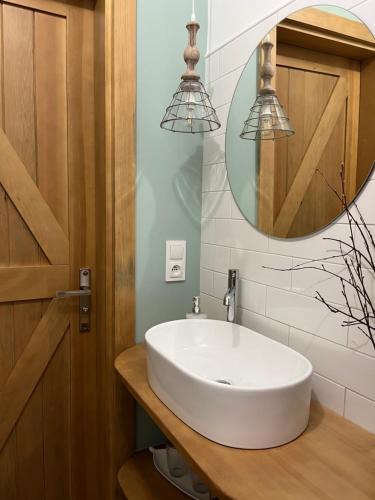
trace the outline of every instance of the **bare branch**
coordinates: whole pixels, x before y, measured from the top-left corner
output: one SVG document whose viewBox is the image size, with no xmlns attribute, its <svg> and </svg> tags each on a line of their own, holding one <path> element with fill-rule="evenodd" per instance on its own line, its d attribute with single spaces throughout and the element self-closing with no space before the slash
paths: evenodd
<svg viewBox="0 0 375 500">
<path fill-rule="evenodd" d="M 342 194 L 341 194 L 332 186 L 328 182 L 323 173 L 318 171 L 322 176 L 329 187 L 342 204 L 343 209 L 347 216 L 349 232 L 349 242 L 337 238 L 325 237 L 324 240 L 335 242 L 338 246 L 338 252 L 331 256 L 309 260 L 288 268 L 280 269 L 264 266 L 262 267 L 273 270 L 293 272 L 312 269 L 320 271 L 325 274 L 338 280 L 344 300 L 344 304 L 341 308 L 334 304 L 329 302 L 317 290 L 315 298 L 325 306 L 331 313 L 340 315 L 345 317 L 341 324 L 345 327 L 356 327 L 371 343 L 375 351 L 375 305 L 372 299 L 368 281 L 365 274 L 375 277 L 375 239 L 364 219 L 362 214 L 357 205 L 353 203 L 355 214 L 350 210 L 345 192 L 344 167 L 342 163 L 340 173 Z M 325 263 L 337 264 L 338 259 L 341 262 L 346 273 L 345 277 L 327 268 Z M 357 242 L 355 232 L 359 235 L 361 241 Z M 363 250 L 358 247 L 359 242 L 363 245 Z M 351 302 L 356 298 L 356 306 Z M 349 289 L 354 295 L 350 296 Z"/>
</svg>

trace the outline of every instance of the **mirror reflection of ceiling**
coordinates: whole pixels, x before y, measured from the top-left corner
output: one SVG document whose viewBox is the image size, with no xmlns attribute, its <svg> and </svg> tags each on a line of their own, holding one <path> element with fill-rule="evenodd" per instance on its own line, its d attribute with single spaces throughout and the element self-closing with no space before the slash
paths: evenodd
<svg viewBox="0 0 375 500">
<path fill-rule="evenodd" d="M 263 83 L 261 75 L 264 64 L 261 40 L 245 67 L 234 94 L 229 112 L 226 135 L 226 162 L 231 189 L 238 206 L 246 219 L 262 232 L 276 237 L 291 238 L 313 234 L 335 220 L 342 212 L 342 202 L 335 192 L 341 194 L 341 177 L 343 178 L 347 200 L 353 201 L 368 179 L 375 160 L 375 142 L 373 138 L 373 121 L 375 114 L 375 39 L 366 26 L 350 12 L 336 7 L 326 6 L 317 8 L 305 8 L 286 18 L 271 30 L 266 40 L 272 40 L 271 62 L 275 72 L 271 83 L 295 133 L 289 137 L 271 140 L 244 140 L 240 135 L 254 103 L 262 92 Z"/>
</svg>

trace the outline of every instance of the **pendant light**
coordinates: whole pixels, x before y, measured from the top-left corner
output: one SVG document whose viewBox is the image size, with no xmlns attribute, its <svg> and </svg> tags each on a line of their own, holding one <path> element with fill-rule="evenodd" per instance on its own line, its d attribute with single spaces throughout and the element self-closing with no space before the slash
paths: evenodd
<svg viewBox="0 0 375 500">
<path fill-rule="evenodd" d="M 221 125 L 204 86 L 200 80 L 200 75 L 196 72 L 195 67 L 199 60 L 200 56 L 196 43 L 197 32 L 200 26 L 196 20 L 195 11 L 195 2 L 193 0 L 191 21 L 186 26 L 189 33 L 189 43 L 184 52 L 184 59 L 187 65 L 186 71 L 181 77 L 181 82 L 177 90 L 174 94 L 171 102 L 167 109 L 160 126 L 164 129 L 174 132 L 191 133 L 209 132 L 218 129 Z"/>
<path fill-rule="evenodd" d="M 250 111 L 249 117 L 245 122 L 240 138 L 254 140 L 275 140 L 293 135 L 295 132 L 290 123 L 288 118 L 285 113 L 283 107 L 280 103 L 275 90 L 271 85 L 271 81 L 274 75 L 274 67 L 271 61 L 271 53 L 273 45 L 268 34 L 262 44 L 262 48 L 264 52 L 264 62 L 261 68 L 260 76 L 263 81 L 262 87 Z"/>
</svg>

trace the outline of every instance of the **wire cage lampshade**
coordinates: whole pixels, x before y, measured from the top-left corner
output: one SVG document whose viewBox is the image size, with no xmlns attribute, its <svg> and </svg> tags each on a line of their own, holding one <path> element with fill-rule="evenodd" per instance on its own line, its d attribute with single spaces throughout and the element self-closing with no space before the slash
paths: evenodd
<svg viewBox="0 0 375 500">
<path fill-rule="evenodd" d="M 264 53 L 264 64 L 262 65 L 260 74 L 263 81 L 263 85 L 250 111 L 249 117 L 245 122 L 240 137 L 244 139 L 255 140 L 275 140 L 293 135 L 295 132 L 276 94 L 275 90 L 270 83 L 274 74 L 274 68 L 271 62 L 271 52 L 273 45 L 268 35 L 262 45 Z"/>
<path fill-rule="evenodd" d="M 161 128 L 174 132 L 187 133 L 193 133 L 209 132 L 218 129 L 221 125 L 215 110 L 195 68 L 200 56 L 199 50 L 196 45 L 196 36 L 199 28 L 199 24 L 195 19 L 195 15 L 193 10 L 192 20 L 186 26 L 189 33 L 189 44 L 184 53 L 184 59 L 187 65 L 186 71 L 181 78 L 182 80 L 172 99 L 160 124 Z"/>
<path fill-rule="evenodd" d="M 250 111 L 249 118 L 245 121 L 243 129 L 240 137 L 244 139 L 257 140 L 274 140 L 293 135 L 294 131 L 276 94 L 263 95 L 259 94 L 255 102 Z"/>
<path fill-rule="evenodd" d="M 198 80 L 194 81 L 190 80 L 183 80 L 176 91 L 170 104 L 167 108 L 160 126 L 164 129 L 175 132 L 192 133 L 209 132 L 217 129 L 221 126 L 215 110 L 212 106 L 208 95 L 202 83 Z"/>
</svg>

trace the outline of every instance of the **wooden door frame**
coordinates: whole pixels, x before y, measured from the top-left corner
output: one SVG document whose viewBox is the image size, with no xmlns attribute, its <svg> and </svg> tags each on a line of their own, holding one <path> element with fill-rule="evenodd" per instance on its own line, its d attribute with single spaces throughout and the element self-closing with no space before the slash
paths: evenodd
<svg viewBox="0 0 375 500">
<path fill-rule="evenodd" d="M 311 7 L 300 10 L 286 18 L 277 25 L 278 39 L 283 43 L 292 44 L 312 50 L 317 50 L 339 56 L 360 60 L 375 56 L 375 42 L 374 37 L 365 24 Z"/>
<path fill-rule="evenodd" d="M 135 343 L 135 157 L 136 61 L 136 0 L 97 0 L 95 6 L 96 101 L 97 215 L 97 251 L 98 315 L 99 405 L 100 410 L 99 451 L 100 486 L 102 497 L 108 499 L 123 498 L 117 483 L 117 474 L 121 466 L 134 452 L 135 432 L 135 413 L 134 402 L 118 380 L 114 368 L 114 361 L 118 354 Z"/>
</svg>

